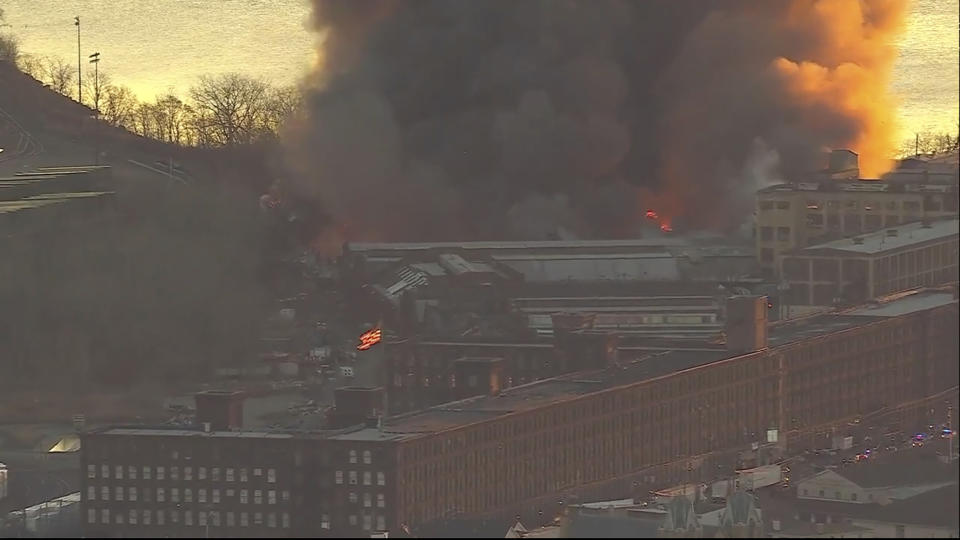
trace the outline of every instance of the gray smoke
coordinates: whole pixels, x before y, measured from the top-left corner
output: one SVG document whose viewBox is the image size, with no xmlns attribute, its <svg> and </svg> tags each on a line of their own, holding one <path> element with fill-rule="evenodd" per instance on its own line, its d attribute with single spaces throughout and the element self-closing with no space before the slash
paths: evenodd
<svg viewBox="0 0 960 540">
<path fill-rule="evenodd" d="M 742 220 L 744 173 L 759 137 L 788 172 L 807 168 L 812 150 L 848 142 L 861 131 L 856 120 L 820 103 L 797 105 L 768 66 L 779 56 L 827 63 L 828 69 L 851 59 L 824 57 L 832 35 L 812 23 L 783 25 L 788 9 L 811 7 L 816 0 L 784 2 L 769 0 L 644 0 L 522 0 L 507 2 L 468 0 L 369 1 L 363 0 L 313 0 L 313 24 L 321 36 L 318 67 L 310 77 L 306 113 L 286 134 L 290 180 L 287 191 L 314 202 L 347 239 L 406 240 L 538 237 L 560 226 L 587 238 L 635 235 L 646 204 L 664 204 L 664 211 L 692 228 L 730 228 Z"/>
</svg>

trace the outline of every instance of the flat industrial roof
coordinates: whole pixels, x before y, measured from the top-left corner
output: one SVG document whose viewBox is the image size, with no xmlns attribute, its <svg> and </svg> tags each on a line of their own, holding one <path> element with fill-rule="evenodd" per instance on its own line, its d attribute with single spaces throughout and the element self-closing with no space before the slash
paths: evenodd
<svg viewBox="0 0 960 540">
<path fill-rule="evenodd" d="M 255 438 L 286 439 L 293 438 L 292 434 L 276 432 L 254 431 L 217 431 L 205 432 L 199 429 L 195 430 L 150 428 L 137 428 L 118 427 L 106 429 L 97 433 L 104 435 L 139 436 L 188 436 L 207 437 L 230 438 Z"/>
<path fill-rule="evenodd" d="M 846 313 L 850 315 L 873 317 L 893 317 L 942 306 L 956 302 L 952 293 L 942 292 L 928 292 L 921 291 L 909 293 L 891 302 L 868 304 Z"/>
<path fill-rule="evenodd" d="M 796 255 L 803 255 L 814 254 L 821 251 L 846 252 L 853 254 L 874 254 L 886 252 L 927 242 L 945 239 L 960 234 L 960 219 L 943 219 L 926 223 L 920 222 L 914 222 L 901 225 L 858 236 L 854 238 L 847 238 L 810 246 L 793 252 Z M 896 231 L 893 237 L 889 231 Z"/>
</svg>

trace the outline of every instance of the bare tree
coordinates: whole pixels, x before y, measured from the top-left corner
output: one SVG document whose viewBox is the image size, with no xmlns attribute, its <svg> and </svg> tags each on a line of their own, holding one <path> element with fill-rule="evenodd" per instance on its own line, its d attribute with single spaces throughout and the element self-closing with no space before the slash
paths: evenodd
<svg viewBox="0 0 960 540">
<path fill-rule="evenodd" d="M 900 153 L 900 157 L 909 157 L 917 155 L 937 155 L 953 151 L 958 148 L 958 141 L 960 141 L 960 134 L 953 136 L 946 132 L 935 133 L 930 131 L 927 131 L 916 134 L 915 138 L 904 142 L 901 146 Z"/>
<path fill-rule="evenodd" d="M 13 35 L 4 33 L 0 33 L 0 61 L 5 61 L 17 66 L 20 57 L 19 40 Z"/>
<path fill-rule="evenodd" d="M 99 110 L 103 104 L 103 100 L 106 92 L 106 88 L 110 85 L 111 78 L 108 74 L 93 68 L 88 68 L 87 73 L 85 73 L 83 83 L 85 96 L 89 96 L 90 104 L 94 110 Z"/>
<path fill-rule="evenodd" d="M 31 54 L 20 54 L 17 63 L 19 70 L 23 73 L 32 77 L 38 81 L 44 82 L 46 77 L 45 66 L 42 58 L 36 56 Z"/>
<path fill-rule="evenodd" d="M 190 89 L 190 96 L 194 104 L 195 115 L 194 122 L 200 144 L 220 146 L 229 146 L 253 142 L 267 130 L 267 104 L 269 100 L 269 86 L 263 80 L 238 74 L 227 74 L 214 77 L 201 77 L 200 82 Z"/>
<path fill-rule="evenodd" d="M 51 58 L 46 63 L 46 73 L 48 83 L 53 90 L 68 97 L 72 97 L 73 93 L 73 80 L 76 74 L 73 66 L 66 62 L 61 58 Z"/>
<path fill-rule="evenodd" d="M 290 85 L 272 89 L 269 91 L 266 105 L 265 124 L 266 129 L 275 134 L 279 133 L 282 125 L 302 108 L 302 100 L 303 93 L 298 87 Z"/>
<path fill-rule="evenodd" d="M 123 127 L 130 129 L 134 128 L 134 116 L 139 103 L 132 91 L 127 86 L 108 85 L 103 88 L 103 106 L 101 110 L 101 118 L 112 125 Z"/>
<path fill-rule="evenodd" d="M 155 138 L 163 141 L 181 145 L 186 145 L 191 138 L 188 133 L 190 124 L 189 118 L 193 110 L 171 92 L 163 96 L 158 97 L 152 108 L 153 121 L 155 130 Z"/>
<path fill-rule="evenodd" d="M 133 111 L 132 127 L 134 132 L 144 137 L 154 137 L 156 132 L 154 125 L 154 115 L 153 111 L 154 105 L 149 103 L 140 103 Z"/>
</svg>

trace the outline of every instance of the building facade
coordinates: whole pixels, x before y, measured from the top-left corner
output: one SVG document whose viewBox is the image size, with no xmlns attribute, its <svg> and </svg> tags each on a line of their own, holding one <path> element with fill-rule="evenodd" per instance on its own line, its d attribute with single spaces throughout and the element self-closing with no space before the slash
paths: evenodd
<svg viewBox="0 0 960 540">
<path fill-rule="evenodd" d="M 756 256 L 761 267 L 769 273 L 775 272 L 777 259 L 780 254 L 819 242 L 854 236 L 925 219 L 933 219 L 958 216 L 958 187 L 956 166 L 952 164 L 952 170 L 944 172 L 902 168 L 882 180 L 818 180 L 770 186 L 757 192 L 756 211 Z"/>
<path fill-rule="evenodd" d="M 779 274 L 788 286 L 788 293 L 784 300 L 791 305 L 828 306 L 838 302 L 854 304 L 901 291 L 923 286 L 931 286 L 958 280 L 958 240 L 960 236 L 960 219 L 944 219 L 936 221 L 911 223 L 848 239 L 838 240 L 784 253 L 779 260 Z"/>
<path fill-rule="evenodd" d="M 146 509 L 155 528 L 159 510 L 168 536 L 199 534 L 197 512 L 205 509 L 197 498 L 201 486 L 218 517 L 205 517 L 211 535 L 368 536 L 376 531 L 413 531 L 430 522 L 454 516 L 554 516 L 566 500 L 582 494 L 611 499 L 679 481 L 705 481 L 718 471 L 723 451 L 744 448 L 763 440 L 769 430 L 778 430 L 781 443 L 795 449 L 821 444 L 817 438 L 835 424 L 957 388 L 957 302 L 952 293 L 925 292 L 884 305 L 783 323 L 770 329 L 727 329 L 744 351 L 693 350 L 652 353 L 628 362 L 616 358 L 570 373 L 334 432 L 305 434 L 179 433 L 172 436 L 140 431 L 109 430 L 87 435 L 84 445 L 86 512 L 90 532 L 135 536 L 162 532 L 142 525 Z M 732 319 L 745 326 L 767 324 L 746 301 L 742 313 Z M 150 502 L 129 500 L 129 487 L 146 487 Z M 182 509 L 171 502 L 171 489 L 177 487 Z M 190 483 L 192 502 L 185 503 L 183 490 Z M 259 489 L 260 500 L 251 502 L 251 489 Z M 142 479 L 144 466 L 151 466 L 149 480 Z M 219 503 L 211 503 L 214 488 L 219 489 Z M 226 466 L 233 470 L 233 482 L 226 481 Z M 178 483 L 171 480 L 171 467 L 177 467 Z M 213 466 L 219 467 L 219 481 L 212 480 Z M 191 480 L 184 479 L 186 462 L 191 468 Z M 188 505 L 193 525 L 184 524 Z M 232 512 L 233 526 L 227 527 L 226 512 Z M 248 484 L 237 481 L 244 468 Z M 253 468 L 262 471 L 254 486 Z M 197 467 L 207 467 L 200 482 Z M 130 481 L 131 465 L 139 476 Z M 238 489 L 247 489 L 245 504 Z M 117 500 L 116 488 L 127 487 Z"/>
</svg>

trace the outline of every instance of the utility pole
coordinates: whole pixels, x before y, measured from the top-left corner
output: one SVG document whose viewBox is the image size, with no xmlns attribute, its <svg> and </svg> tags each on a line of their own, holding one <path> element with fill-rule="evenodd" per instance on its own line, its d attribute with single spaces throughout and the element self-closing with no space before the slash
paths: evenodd
<svg viewBox="0 0 960 540">
<path fill-rule="evenodd" d="M 95 154 L 94 165 L 99 165 L 99 110 L 100 92 L 98 71 L 98 67 L 100 59 L 100 52 L 96 52 L 88 56 L 90 63 L 94 64 L 95 68 L 94 95 L 95 122 L 94 125 L 94 148 Z"/>
<path fill-rule="evenodd" d="M 77 51 L 78 61 L 78 102 L 82 104 L 82 73 L 81 52 L 80 29 L 80 17 L 75 15 L 75 25 L 77 28 L 77 41 L 78 47 Z"/>
</svg>

